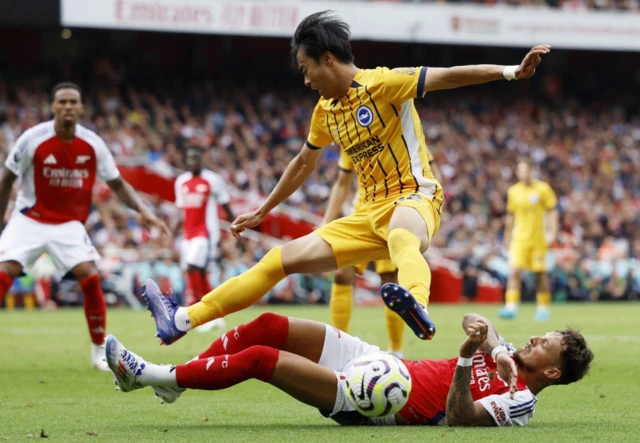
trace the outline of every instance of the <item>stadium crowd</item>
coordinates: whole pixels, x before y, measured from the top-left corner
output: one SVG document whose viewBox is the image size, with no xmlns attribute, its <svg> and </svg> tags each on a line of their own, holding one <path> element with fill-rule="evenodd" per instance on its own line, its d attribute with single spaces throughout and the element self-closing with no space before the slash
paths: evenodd
<svg viewBox="0 0 640 443">
<path fill-rule="evenodd" d="M 549 182 L 559 197 L 561 232 L 549 258 L 554 299 L 589 300 L 637 298 L 640 286 L 640 116 L 625 98 L 610 98 L 606 103 L 595 101 L 588 106 L 560 93 L 552 78 L 547 79 L 544 95 L 525 98 L 501 97 L 485 92 L 435 94 L 417 102 L 429 146 L 443 173 L 447 205 L 432 253 L 459 262 L 466 279 L 464 295 L 473 298 L 479 273 L 488 274 L 504 283 L 508 272 L 508 260 L 502 244 L 506 189 L 515 179 L 513 170 L 520 155 L 533 158 L 540 178 Z M 183 167 L 181 153 L 187 141 L 208 147 L 207 166 L 221 174 L 236 197 L 268 194 L 305 140 L 314 100 L 310 95 L 278 90 L 269 93 L 257 87 L 219 88 L 212 82 L 194 84 L 188 92 L 159 92 L 126 84 L 124 67 L 99 59 L 93 63 L 94 77 L 101 81 L 85 93 L 85 113 L 82 123 L 102 136 L 120 163 L 134 159 L 151 165 L 162 174 L 170 174 Z M 138 280 L 161 274 L 177 294 L 185 290 L 174 242 L 143 231 L 133 215 L 99 187 L 93 211 L 87 223 L 94 242 L 103 255 L 102 273 L 122 272 L 122 263 L 134 263 Z M 48 78 L 23 82 L 0 81 L 0 159 L 2 163 L 10 147 L 23 130 L 49 117 Z M 317 169 L 303 187 L 287 201 L 290 206 L 321 216 L 337 169 L 338 150 L 335 146 L 326 149 Z M 211 276 L 214 285 L 251 267 L 270 246 L 268 240 L 224 238 Z M 292 276 L 284 280 L 265 299 L 271 302 L 327 302 L 330 283 L 321 276 Z M 155 211 L 170 222 L 178 213 L 173 204 L 148 195 Z"/>
</svg>

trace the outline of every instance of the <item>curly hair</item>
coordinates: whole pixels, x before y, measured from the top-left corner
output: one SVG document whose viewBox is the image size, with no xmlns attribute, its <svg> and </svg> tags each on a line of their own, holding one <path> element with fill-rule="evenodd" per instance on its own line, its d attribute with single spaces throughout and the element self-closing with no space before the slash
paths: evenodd
<svg viewBox="0 0 640 443">
<path fill-rule="evenodd" d="M 563 350 L 560 355 L 561 363 L 561 375 L 556 384 L 569 384 L 577 381 L 583 378 L 588 372 L 594 357 L 593 353 L 582 334 L 575 328 L 569 327 L 565 330 L 561 331 L 557 331 L 562 337 L 562 342 Z"/>
</svg>

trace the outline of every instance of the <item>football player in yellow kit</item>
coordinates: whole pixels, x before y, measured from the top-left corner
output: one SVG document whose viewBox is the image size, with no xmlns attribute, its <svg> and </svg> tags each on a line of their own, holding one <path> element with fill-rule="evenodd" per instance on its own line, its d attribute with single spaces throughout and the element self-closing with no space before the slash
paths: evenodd
<svg viewBox="0 0 640 443">
<path fill-rule="evenodd" d="M 352 313 L 353 299 L 353 287 L 356 274 L 363 274 L 370 263 L 366 262 L 359 265 L 336 270 L 331 291 L 330 307 L 331 321 L 333 326 L 345 332 L 349 332 L 349 325 Z M 342 150 L 338 165 L 338 175 L 332 187 L 330 196 L 322 223 L 324 225 L 340 217 L 341 209 L 350 193 L 351 186 L 353 181 L 353 164 L 351 160 Z M 388 351 L 399 358 L 403 358 L 404 320 L 388 307 L 385 310 L 385 320 L 389 341 Z M 391 283 L 397 283 L 397 269 L 389 259 L 374 261 L 375 271 L 380 277 L 382 284 Z M 430 151 L 427 148 L 427 157 L 431 170 L 438 181 L 442 184 L 442 177 Z M 364 202 L 364 190 L 359 187 L 353 200 L 352 212 L 356 211 Z"/>
<path fill-rule="evenodd" d="M 499 313 L 500 318 L 512 319 L 516 317 L 518 303 L 520 299 L 521 273 L 523 269 L 536 274 L 536 289 L 537 309 L 535 320 L 544 321 L 549 319 L 549 307 L 551 299 L 549 282 L 546 273 L 546 260 L 548 248 L 556 238 L 558 231 L 558 214 L 556 209 L 557 201 L 555 193 L 547 183 L 532 178 L 531 163 L 526 160 L 520 160 L 517 166 L 516 173 L 518 182 L 509 188 L 507 199 L 507 214 L 505 224 L 504 245 L 509 251 L 511 270 L 507 284 L 506 305 Z"/>
<path fill-rule="evenodd" d="M 291 53 L 294 64 L 303 75 L 305 85 L 319 92 L 320 98 L 313 112 L 308 137 L 299 154 L 292 160 L 273 191 L 259 208 L 236 218 L 229 230 L 237 238 L 246 230 L 258 226 L 269 212 L 298 189 L 314 169 L 324 146 L 335 143 L 350 157 L 359 182 L 364 191 L 364 204 L 352 214 L 329 223 L 307 235 L 270 250 L 259 263 L 240 276 L 230 279 L 189 307 L 179 307 L 160 292 L 152 281 L 147 281 L 146 294 L 161 342 L 170 344 L 184 335 L 191 328 L 245 308 L 257 302 L 278 282 L 288 274 L 326 272 L 374 260 L 390 259 L 398 269 L 399 284 L 389 283 L 382 287 L 382 295 L 386 304 L 399 314 L 420 339 L 431 339 L 437 330 L 427 311 L 431 278 L 429 266 L 423 256 L 439 226 L 443 200 L 442 187 L 430 171 L 422 128 L 413 100 L 431 91 L 454 88 L 500 80 L 516 80 L 530 78 L 551 47 L 543 45 L 532 48 L 518 66 L 479 65 L 438 68 L 422 67 L 361 69 L 354 64 L 348 25 L 327 10 L 307 16 L 299 25 L 291 42 Z"/>
</svg>

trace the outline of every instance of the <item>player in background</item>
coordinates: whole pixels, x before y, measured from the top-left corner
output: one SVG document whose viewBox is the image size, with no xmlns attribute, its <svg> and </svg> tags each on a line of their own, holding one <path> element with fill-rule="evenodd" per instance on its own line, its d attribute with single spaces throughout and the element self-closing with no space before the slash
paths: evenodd
<svg viewBox="0 0 640 443">
<path fill-rule="evenodd" d="M 160 340 L 166 344 L 174 343 L 191 328 L 245 308 L 257 302 L 288 274 L 327 272 L 373 260 L 390 259 L 398 269 L 399 285 L 390 283 L 382 287 L 383 300 L 401 316 L 420 339 L 431 339 L 437 330 L 427 311 L 431 278 L 429 266 L 423 256 L 439 226 L 443 199 L 442 189 L 429 168 L 423 131 L 413 100 L 428 92 L 507 79 L 524 79 L 533 76 L 542 56 L 551 50 L 548 46 L 535 46 L 518 66 L 478 65 L 447 68 L 429 68 L 425 67 L 361 69 L 355 66 L 349 39 L 349 26 L 326 10 L 307 16 L 299 25 L 291 42 L 292 61 L 304 77 L 305 85 L 319 92 L 320 98 L 313 112 L 308 138 L 300 152 L 290 163 L 272 192 L 258 209 L 239 216 L 229 228 L 236 238 L 246 229 L 257 227 L 270 211 L 291 195 L 311 174 L 325 146 L 336 143 L 351 157 L 360 185 L 366 189 L 364 206 L 352 214 L 334 221 L 307 235 L 270 250 L 259 263 L 240 276 L 228 280 L 188 308 L 179 307 L 156 290 L 157 284 L 146 288 L 149 307 L 155 320 Z"/>
<path fill-rule="evenodd" d="M 593 356 L 583 336 L 573 328 L 533 337 L 518 351 L 503 340 L 488 319 L 468 313 L 461 324 L 467 337 L 460 346 L 458 357 L 440 360 L 404 360 L 412 381 L 412 388 L 406 405 L 393 416 L 381 418 L 367 418 L 355 411 L 346 398 L 347 387 L 345 375 L 354 359 L 379 352 L 379 348 L 322 323 L 265 313 L 253 321 L 237 327 L 223 335 L 195 359 L 181 365 L 156 365 L 127 350 L 112 335 L 107 338 L 107 359 L 121 391 L 127 392 L 150 385 L 166 402 L 175 402 L 184 389 L 215 390 L 225 389 L 252 378 L 269 383 L 341 424 L 417 425 L 482 426 L 525 426 L 534 414 L 538 394 L 548 386 L 569 384 L 578 381 L 588 372 Z"/>
<path fill-rule="evenodd" d="M 37 259 L 45 252 L 50 255 L 58 271 L 63 274 L 71 273 L 78 281 L 83 292 L 84 310 L 92 342 L 91 355 L 93 366 L 98 369 L 109 370 L 103 360 L 105 351 L 100 348 L 104 341 L 106 322 L 106 306 L 95 261 L 101 259 L 84 227 L 92 202 L 92 190 L 96 179 L 104 180 L 121 201 L 140 214 L 141 222 L 148 228 L 159 228 L 164 234 L 169 234 L 167 226 L 148 209 L 130 185 L 123 180 L 108 147 L 98 135 L 77 123 L 83 112 L 81 90 L 76 84 L 65 82 L 53 87 L 51 110 L 55 119 L 34 126 L 21 135 L 8 155 L 0 180 L 0 213 L 4 217 L 14 181 L 20 176 L 20 187 L 12 216 L 0 235 L 0 300 L 6 294 L 15 278 L 30 270 Z"/>
<path fill-rule="evenodd" d="M 353 304 L 353 287 L 356 273 L 362 275 L 367 269 L 368 261 L 359 265 L 340 269 L 335 272 L 331 291 L 330 306 L 331 321 L 333 326 L 348 333 Z M 342 150 L 338 165 L 338 176 L 332 187 L 326 210 L 321 225 L 322 226 L 340 217 L 341 210 L 349 193 L 353 179 L 353 164 L 350 158 Z M 385 306 L 385 320 L 389 341 L 388 352 L 399 358 L 403 358 L 404 322 L 400 316 L 389 308 Z M 389 283 L 397 283 L 397 269 L 389 259 L 374 261 L 376 273 L 380 276 L 382 285 Z M 434 175 L 437 180 L 442 184 L 442 178 L 440 170 L 434 162 L 433 156 L 427 147 L 427 159 Z M 352 212 L 356 211 L 364 202 L 364 194 L 365 190 L 359 187 L 354 198 Z"/>
<path fill-rule="evenodd" d="M 181 217 L 177 218 L 173 231 L 176 237 L 181 226 L 183 231 L 183 241 L 181 247 L 182 266 L 186 273 L 189 288 L 187 304 L 191 305 L 199 301 L 202 295 L 211 292 L 207 270 L 207 266 L 220 240 L 220 224 L 218 214 L 218 205 L 222 206 L 230 222 L 235 218 L 229 204 L 230 196 L 222 177 L 213 171 L 204 168 L 203 163 L 204 149 L 196 146 L 189 146 L 185 151 L 184 161 L 187 171 L 176 178 L 175 185 L 176 206 L 181 209 Z M 197 327 L 199 331 L 204 332 L 211 329 L 215 326 L 223 327 L 224 321 L 212 321 Z"/>
<path fill-rule="evenodd" d="M 504 245 L 509 251 L 511 271 L 507 282 L 506 305 L 499 313 L 500 318 L 513 319 L 517 316 L 517 308 L 520 298 L 522 269 L 535 273 L 537 309 L 534 320 L 543 321 L 549 320 L 549 307 L 551 300 L 550 286 L 546 271 L 546 261 L 548 249 L 556 239 L 558 231 L 558 222 L 557 201 L 555 193 L 547 183 L 532 178 L 532 164 L 527 160 L 519 160 L 516 171 L 518 182 L 509 188 L 507 199 L 507 211 L 504 234 Z"/>
</svg>

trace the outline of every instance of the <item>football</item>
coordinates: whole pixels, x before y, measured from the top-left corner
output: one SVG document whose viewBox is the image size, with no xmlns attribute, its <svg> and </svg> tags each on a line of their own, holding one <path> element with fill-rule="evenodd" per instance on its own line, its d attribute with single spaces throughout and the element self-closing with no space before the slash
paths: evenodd
<svg viewBox="0 0 640 443">
<path fill-rule="evenodd" d="M 408 371 L 404 363 L 392 355 L 383 352 L 364 356 L 355 360 L 346 375 L 347 387 L 347 397 L 350 404 L 361 414 L 370 417 L 383 417 L 391 415 L 397 412 L 406 404 L 411 390 L 412 382 Z"/>
</svg>

